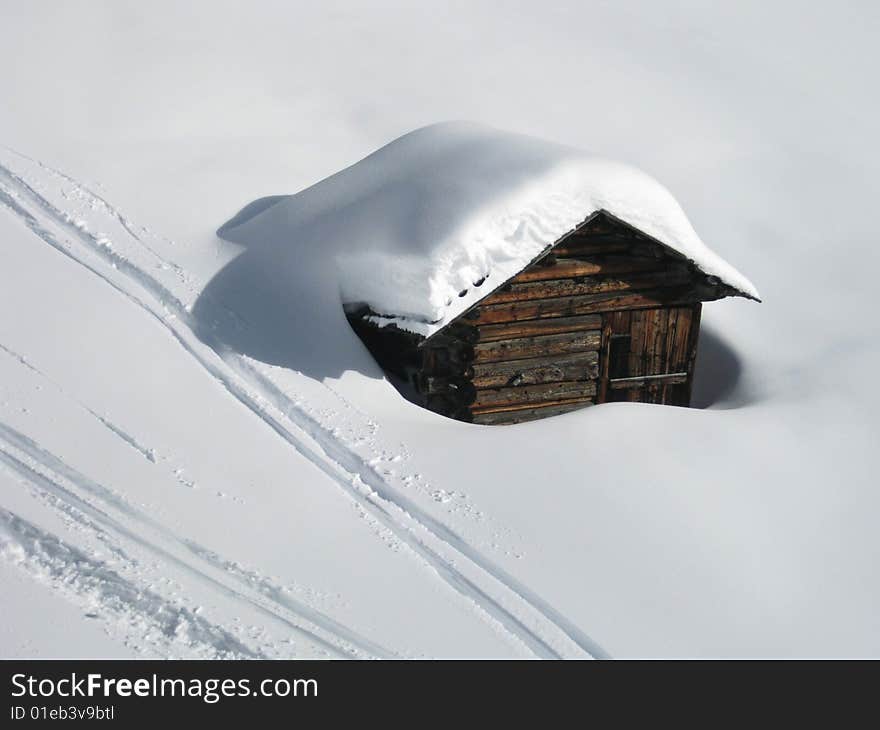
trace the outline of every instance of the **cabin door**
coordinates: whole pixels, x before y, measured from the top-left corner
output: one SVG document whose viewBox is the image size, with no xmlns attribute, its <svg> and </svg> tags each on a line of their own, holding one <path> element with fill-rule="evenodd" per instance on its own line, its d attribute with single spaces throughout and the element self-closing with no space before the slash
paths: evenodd
<svg viewBox="0 0 880 730">
<path fill-rule="evenodd" d="M 694 356 L 699 325 L 700 304 L 685 306 L 603 313 L 603 331 L 597 402 L 631 401 L 689 406 Z"/>
</svg>

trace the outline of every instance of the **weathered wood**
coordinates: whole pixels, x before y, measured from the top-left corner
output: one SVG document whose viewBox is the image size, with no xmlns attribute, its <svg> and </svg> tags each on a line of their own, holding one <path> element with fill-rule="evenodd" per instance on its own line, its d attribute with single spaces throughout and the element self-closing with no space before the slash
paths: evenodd
<svg viewBox="0 0 880 730">
<path fill-rule="evenodd" d="M 545 407 L 476 415 L 472 416 L 472 422 L 476 424 L 489 425 L 510 425 L 539 419 L 554 415 L 558 415 L 587 407 L 593 404 L 589 401 L 585 401 Z"/>
<path fill-rule="evenodd" d="M 530 404 L 534 405 L 549 401 L 553 401 L 577 399 L 591 399 L 596 394 L 596 381 L 573 381 L 571 382 L 559 382 L 536 385 L 524 385 L 503 388 L 483 389 L 476 391 L 476 398 L 473 403 L 473 408 L 484 408 L 517 404 Z"/>
<path fill-rule="evenodd" d="M 702 304 L 697 302 L 692 309 L 692 321 L 689 334 L 687 364 L 688 379 L 686 384 L 684 385 L 681 400 L 677 405 L 689 406 L 691 401 L 699 336 Z"/>
<path fill-rule="evenodd" d="M 495 292 L 481 302 L 481 306 L 489 306 L 502 303 L 575 296 L 604 292 L 648 290 L 660 287 L 681 286 L 690 279 L 690 273 L 681 270 L 657 271 L 619 276 L 593 276 L 520 283 L 516 280 L 508 286 Z"/>
<path fill-rule="evenodd" d="M 685 404 L 694 366 L 688 360 L 691 343 L 691 321 L 698 303 L 685 306 L 610 312 L 603 314 L 603 338 L 601 348 L 601 369 L 597 384 L 596 403 L 626 400 L 643 402 Z M 625 361 L 624 376 L 611 373 L 613 344 L 620 342 L 621 337 L 628 343 L 629 351 Z"/>
<path fill-rule="evenodd" d="M 610 351 L 613 331 L 613 318 L 616 313 L 610 313 L 601 315 L 603 320 L 602 333 L 602 341 L 600 349 L 600 359 L 596 399 L 596 403 L 603 403 L 607 401 L 608 383 L 608 378 L 610 363 Z"/>
<path fill-rule="evenodd" d="M 652 308 L 693 302 L 694 292 L 688 287 L 667 287 L 669 288 L 627 293 L 606 293 L 592 294 L 575 297 L 567 297 L 476 307 L 470 314 L 472 321 L 479 325 L 563 316 L 570 316 L 626 309 Z"/>
<path fill-rule="evenodd" d="M 466 323 L 454 321 L 442 330 L 442 335 L 454 338 L 470 344 L 475 344 L 479 338 L 479 333 L 476 328 Z"/>
<path fill-rule="evenodd" d="M 678 326 L 678 319 L 681 308 L 670 308 L 667 313 L 667 322 L 665 350 L 665 359 L 663 372 L 673 372 L 679 369 L 678 364 L 674 362 L 672 352 L 675 341 L 675 336 Z"/>
<path fill-rule="evenodd" d="M 479 326 L 479 343 L 534 336 L 554 334 L 559 333 L 595 330 L 601 327 L 601 315 L 595 314 L 569 317 L 559 317 L 550 319 L 518 321 L 509 323 L 482 325 Z"/>
<path fill-rule="evenodd" d="M 571 404 L 588 404 L 592 405 L 593 401 L 592 397 L 581 396 L 583 397 L 552 400 L 548 400 L 536 403 L 532 402 L 522 403 L 516 403 L 501 405 L 479 406 L 475 405 L 471 406 L 471 413 L 475 416 L 491 413 L 497 413 L 510 412 Z"/>
<path fill-rule="evenodd" d="M 473 368 L 471 364 L 446 362 L 442 364 L 435 362 L 430 366 L 426 360 L 420 372 L 426 376 L 443 377 L 463 377 L 469 380 L 473 375 Z"/>
<path fill-rule="evenodd" d="M 629 334 L 630 330 L 631 317 L 631 313 L 627 311 L 616 311 L 602 316 L 610 319 L 613 334 Z"/>
<path fill-rule="evenodd" d="M 467 378 L 460 376 L 454 376 L 448 377 L 427 375 L 421 374 L 417 380 L 419 392 L 425 395 L 436 395 L 440 394 L 447 395 L 463 405 L 467 405 L 475 400 L 477 392 L 472 382 Z"/>
<path fill-rule="evenodd" d="M 666 337 L 668 326 L 668 309 L 663 308 L 655 311 L 654 316 L 653 338 L 651 352 L 650 373 L 662 373 L 666 372 Z"/>
<path fill-rule="evenodd" d="M 601 339 L 599 330 L 588 331 L 504 340 L 479 344 L 474 347 L 474 362 L 478 363 L 520 359 L 541 356 L 548 356 L 572 353 L 598 349 Z"/>
<path fill-rule="evenodd" d="M 643 356 L 646 336 L 644 311 L 635 311 L 630 313 L 630 353 L 628 359 L 628 365 L 626 371 L 629 376 L 635 376 L 644 374 L 644 367 Z"/>
<path fill-rule="evenodd" d="M 623 256 L 596 256 L 589 258 L 553 258 L 552 263 L 537 262 L 514 277 L 511 282 L 520 283 L 585 276 L 619 274 L 633 272 L 662 270 L 667 264 L 654 258 Z"/>
<path fill-rule="evenodd" d="M 459 420 L 470 421 L 472 416 L 470 410 L 467 406 L 462 404 L 454 398 L 443 395 L 433 395 L 425 397 L 425 405 L 427 409 L 445 416 Z"/>
<path fill-rule="evenodd" d="M 467 340 L 447 334 L 445 330 L 441 332 L 435 333 L 427 344 L 422 343 L 421 349 L 438 348 L 454 348 L 469 347 L 475 342 L 478 335 L 476 328 L 472 327 L 473 335 Z"/>
<path fill-rule="evenodd" d="M 619 232 L 624 227 L 618 222 L 610 218 L 605 214 L 600 212 L 577 228 L 576 233 L 591 234 L 602 234 Z M 637 232 L 635 228 L 626 227 L 633 231 Z"/>
<path fill-rule="evenodd" d="M 677 371 L 688 369 L 687 363 L 688 359 L 688 345 L 693 317 L 693 310 L 689 308 L 679 308 L 677 311 L 675 331 L 673 333 L 673 338 L 672 343 L 669 349 L 670 368 Z"/>
<path fill-rule="evenodd" d="M 623 228 L 638 232 L 636 229 L 623 223 L 612 217 L 604 211 L 598 211 L 592 215 L 580 225 L 577 229 L 579 231 L 599 233 L 604 233 L 620 231 Z"/>
<path fill-rule="evenodd" d="M 681 372 L 677 373 L 668 373 L 649 375 L 642 375 L 624 378 L 609 379 L 609 387 L 614 390 L 640 388 L 650 384 L 677 384 L 686 383 L 688 376 L 688 372 Z"/>
<path fill-rule="evenodd" d="M 633 241 L 621 238 L 613 239 L 596 240 L 589 237 L 577 237 L 573 236 L 557 245 L 552 250 L 552 254 L 557 257 L 578 257 L 604 254 L 609 253 L 628 253 L 633 245 Z"/>
<path fill-rule="evenodd" d="M 477 305 L 427 340 L 392 328 L 365 327 L 362 320 L 370 311 L 348 312 L 352 324 L 382 364 L 414 382 L 426 407 L 448 417 L 480 423 L 517 423 L 582 408 L 596 402 L 623 400 L 688 405 L 692 384 L 701 302 L 736 293 L 698 271 L 686 258 L 603 212 L 539 257 Z"/>
<path fill-rule="evenodd" d="M 622 236 L 580 236 L 574 235 L 560 243 L 552 249 L 552 254 L 558 258 L 579 257 L 615 253 L 619 254 L 626 253 L 636 256 L 661 259 L 667 256 L 667 250 L 659 244 L 642 239 L 633 238 Z"/>
<path fill-rule="evenodd" d="M 542 357 L 511 361 L 475 364 L 472 381 L 476 388 L 491 388 L 554 382 L 595 379 L 598 371 L 598 352 L 592 351 L 565 356 L 553 357 Z"/>
<path fill-rule="evenodd" d="M 420 337 L 400 329 L 395 325 L 380 327 L 368 319 L 372 310 L 363 308 L 357 312 L 346 314 L 347 318 L 352 328 L 382 367 L 402 378 L 409 379 L 410 374 L 418 370 L 422 361 L 418 349 Z"/>
<path fill-rule="evenodd" d="M 462 342 L 459 346 L 437 347 L 430 347 L 422 348 L 422 372 L 429 375 L 462 375 L 468 377 L 472 371 L 470 366 L 474 355 L 473 347 Z"/>
</svg>

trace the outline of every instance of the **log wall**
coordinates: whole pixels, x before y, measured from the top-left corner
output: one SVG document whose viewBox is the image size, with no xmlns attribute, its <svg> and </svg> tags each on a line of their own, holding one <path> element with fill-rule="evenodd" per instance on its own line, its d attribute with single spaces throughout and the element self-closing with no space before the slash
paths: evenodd
<svg viewBox="0 0 880 730">
<path fill-rule="evenodd" d="M 606 401 L 631 400 L 688 405 L 701 301 L 726 295 L 682 257 L 611 217 L 601 214 L 562 241 L 421 346 L 422 366 L 416 382 L 428 408 L 452 417 L 484 424 L 516 423 L 562 413 Z"/>
</svg>

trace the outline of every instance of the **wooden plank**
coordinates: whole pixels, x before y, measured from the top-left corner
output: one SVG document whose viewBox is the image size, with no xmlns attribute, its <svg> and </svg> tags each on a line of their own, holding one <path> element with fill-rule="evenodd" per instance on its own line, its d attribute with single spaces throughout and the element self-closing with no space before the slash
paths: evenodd
<svg viewBox="0 0 880 730">
<path fill-rule="evenodd" d="M 481 305 L 469 313 L 470 320 L 479 325 L 509 322 L 520 320 L 579 315 L 626 309 L 651 308 L 668 305 L 693 302 L 694 294 L 686 287 L 670 287 L 640 292 L 591 294 L 575 297 L 567 297 L 485 306 Z"/>
<path fill-rule="evenodd" d="M 630 335 L 632 313 L 628 311 L 616 311 L 603 314 L 603 337 L 600 364 L 600 372 L 596 403 L 603 403 L 609 401 L 609 391 L 608 384 L 611 373 L 613 344 L 619 339 L 614 336 L 626 336 Z"/>
<path fill-rule="evenodd" d="M 663 372 L 673 372 L 677 369 L 673 360 L 672 351 L 675 341 L 675 335 L 678 325 L 678 318 L 679 308 L 670 308 L 667 312 L 667 330 L 664 345 L 664 359 Z"/>
<path fill-rule="evenodd" d="M 532 402 L 485 406 L 471 406 L 471 412 L 473 416 L 483 415 L 490 413 L 502 413 L 526 410 L 571 404 L 584 404 L 588 403 L 592 405 L 593 400 L 591 396 L 565 399 L 551 400 L 540 402 Z"/>
<path fill-rule="evenodd" d="M 652 366 L 653 352 L 654 344 L 657 334 L 657 329 L 656 312 L 660 310 L 647 310 L 644 312 L 645 330 L 645 335 L 642 354 L 643 369 L 642 373 L 646 375 L 650 375 L 654 373 Z"/>
<path fill-rule="evenodd" d="M 688 379 L 684 389 L 683 397 L 680 405 L 689 406 L 691 401 L 697 351 L 700 330 L 700 326 L 702 303 L 695 303 L 692 309 L 692 320 L 688 345 L 687 364 Z"/>
<path fill-rule="evenodd" d="M 614 330 L 614 317 L 616 313 L 612 313 L 602 315 L 603 322 L 598 379 L 596 403 L 603 403 L 607 401 L 608 385 L 608 376 L 610 364 L 610 352 L 612 337 Z"/>
<path fill-rule="evenodd" d="M 666 339 L 668 331 L 668 309 L 664 308 L 656 310 L 655 315 L 655 325 L 656 331 L 653 348 L 652 363 L 652 373 L 662 373 L 666 372 L 665 365 L 665 357 Z"/>
<path fill-rule="evenodd" d="M 596 256 L 589 258 L 560 258 L 549 264 L 538 262 L 516 275 L 512 281 L 520 283 L 585 276 L 620 274 L 624 273 L 663 270 L 667 264 L 652 257 L 612 256 Z M 676 267 L 686 269 L 679 264 L 675 264 Z"/>
<path fill-rule="evenodd" d="M 446 377 L 420 374 L 416 381 L 418 391 L 424 395 L 444 395 L 464 405 L 473 402 L 476 397 L 476 390 L 470 380 L 461 376 Z"/>
<path fill-rule="evenodd" d="M 677 384 L 686 383 L 689 374 L 683 371 L 678 373 L 667 373 L 651 375 L 643 375 L 625 378 L 609 379 L 609 387 L 613 390 L 617 390 L 637 388 L 641 388 L 653 383 L 666 384 Z"/>
<path fill-rule="evenodd" d="M 630 330 L 631 313 L 627 311 L 617 311 L 609 314 L 612 324 L 612 334 L 628 334 Z"/>
<path fill-rule="evenodd" d="M 672 363 L 671 367 L 676 371 L 687 371 L 687 348 L 693 315 L 693 311 L 688 308 L 679 308 L 676 321 L 676 328 L 674 334 L 674 339 L 670 350 L 671 354 Z"/>
<path fill-rule="evenodd" d="M 479 325 L 479 343 L 535 336 L 559 333 L 595 330 L 601 327 L 602 317 L 596 313 L 582 316 L 560 317 L 550 319 L 518 321 L 492 325 Z"/>
<path fill-rule="evenodd" d="M 535 420 L 576 410 L 593 405 L 589 400 L 585 402 L 576 402 L 559 405 L 513 411 L 473 415 L 473 423 L 487 425 L 508 425 Z"/>
<path fill-rule="evenodd" d="M 643 361 L 645 342 L 645 311 L 639 311 L 637 312 L 631 312 L 631 321 L 630 332 L 631 336 L 629 360 L 627 370 L 630 376 L 635 376 L 644 374 Z"/>
<path fill-rule="evenodd" d="M 596 394 L 596 381 L 572 381 L 570 382 L 560 382 L 536 385 L 523 385 L 512 387 L 477 390 L 477 398 L 473 404 L 473 408 L 482 408 L 515 404 L 529 403 L 533 405 L 547 401 L 561 400 L 590 399 Z"/>
<path fill-rule="evenodd" d="M 544 357 L 502 362 L 475 364 L 472 382 L 476 388 L 492 388 L 555 382 L 595 379 L 598 373 L 598 353 L 593 351 L 558 357 Z"/>
<path fill-rule="evenodd" d="M 633 245 L 633 241 L 624 239 L 595 239 L 591 237 L 572 237 L 565 240 L 552 249 L 552 255 L 559 257 L 576 257 L 614 253 L 625 253 L 630 251 Z"/>
<path fill-rule="evenodd" d="M 630 231 L 636 233 L 635 229 L 631 229 L 624 226 L 618 222 L 601 213 L 582 225 L 571 235 L 601 233 L 613 233 L 623 231 Z"/>
<path fill-rule="evenodd" d="M 579 236 L 575 235 L 566 239 L 551 249 L 551 254 L 560 258 L 576 257 L 607 254 L 620 254 L 627 253 L 635 256 L 650 257 L 661 259 L 666 256 L 666 249 L 659 244 L 644 239 L 622 236 Z"/>
<path fill-rule="evenodd" d="M 602 334 L 597 330 L 504 340 L 479 344 L 474 347 L 474 363 L 501 361 L 572 353 L 598 349 Z"/>
<path fill-rule="evenodd" d="M 577 296 L 601 292 L 632 291 L 683 285 L 691 279 L 691 275 L 685 271 L 678 270 L 645 272 L 621 276 L 594 276 L 519 283 L 515 280 L 507 286 L 493 293 L 482 302 L 481 307 L 508 302 L 529 301 L 527 300 Z"/>
</svg>

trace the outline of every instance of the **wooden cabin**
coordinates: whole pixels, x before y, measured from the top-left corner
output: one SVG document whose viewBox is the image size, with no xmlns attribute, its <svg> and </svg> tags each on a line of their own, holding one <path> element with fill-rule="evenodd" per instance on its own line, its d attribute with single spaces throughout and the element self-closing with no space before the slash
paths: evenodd
<svg viewBox="0 0 880 730">
<path fill-rule="evenodd" d="M 624 401 L 689 406 L 694 375 L 702 302 L 744 293 L 705 273 L 679 252 L 601 209 L 546 249 L 511 278 L 501 283 L 439 330 L 426 338 L 393 326 L 377 327 L 373 311 L 366 308 L 348 313 L 349 321 L 382 367 L 409 381 L 416 388 L 418 402 L 431 410 L 454 419 L 481 424 L 513 424 L 559 414 L 605 402 Z"/>
</svg>

